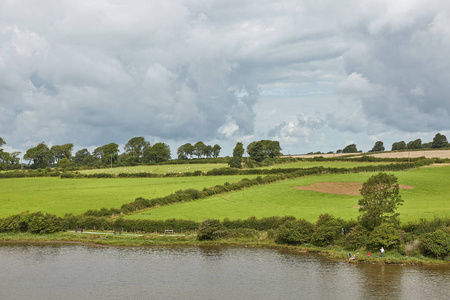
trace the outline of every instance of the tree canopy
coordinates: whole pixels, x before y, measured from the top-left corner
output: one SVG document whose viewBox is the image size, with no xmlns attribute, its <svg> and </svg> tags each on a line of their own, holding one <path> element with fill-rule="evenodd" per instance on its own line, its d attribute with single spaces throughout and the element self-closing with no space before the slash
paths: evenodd
<svg viewBox="0 0 450 300">
<path fill-rule="evenodd" d="M 24 159 L 29 161 L 30 164 L 32 161 L 32 166 L 36 168 L 43 168 L 50 167 L 54 160 L 54 157 L 51 151 L 48 147 L 44 142 L 42 142 L 35 147 L 34 147 L 27 150 L 24 156 Z"/>
<path fill-rule="evenodd" d="M 282 150 L 278 141 L 265 140 L 261 140 L 259 141 L 255 141 L 251 143 L 247 146 L 247 154 L 248 152 L 250 158 L 255 161 L 260 162 L 267 158 L 273 158 L 281 155 L 281 150 Z"/>
<path fill-rule="evenodd" d="M 360 215 L 358 218 L 363 226 L 369 229 L 372 229 L 384 222 L 397 222 L 399 214 L 395 212 L 397 208 L 403 201 L 399 193 L 399 186 L 397 182 L 397 178 L 393 174 L 379 173 L 379 174 L 371 176 L 363 185 L 360 192 L 363 198 L 358 201 Z"/>
<path fill-rule="evenodd" d="M 437 133 L 434 138 L 432 142 L 431 148 L 442 148 L 448 146 L 448 142 L 446 136 L 439 133 Z"/>
<path fill-rule="evenodd" d="M 357 148 L 355 144 L 349 144 L 351 145 L 347 145 L 342 151 L 342 153 L 356 153 L 358 152 Z"/>
<path fill-rule="evenodd" d="M 385 150 L 385 148 L 382 141 L 377 141 L 373 147 L 369 152 L 380 152 Z"/>
<path fill-rule="evenodd" d="M 391 151 L 401 150 L 405 150 L 407 147 L 405 142 L 403 141 L 399 141 L 401 142 L 394 142 L 392 145 Z"/>
</svg>

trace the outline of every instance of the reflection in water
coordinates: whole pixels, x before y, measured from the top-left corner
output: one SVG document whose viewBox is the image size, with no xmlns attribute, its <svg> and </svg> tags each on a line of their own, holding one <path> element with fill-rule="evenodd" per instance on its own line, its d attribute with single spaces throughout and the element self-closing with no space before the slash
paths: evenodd
<svg viewBox="0 0 450 300">
<path fill-rule="evenodd" d="M 334 262 L 315 255 L 263 249 L 208 247 L 105 248 L 101 247 L 69 246 L 42 246 L 0 245 L 0 299 L 13 299 L 170 299 L 422 299 L 446 299 L 450 267 L 445 265 L 437 268 L 362 264 L 349 264 L 342 262 Z"/>
</svg>

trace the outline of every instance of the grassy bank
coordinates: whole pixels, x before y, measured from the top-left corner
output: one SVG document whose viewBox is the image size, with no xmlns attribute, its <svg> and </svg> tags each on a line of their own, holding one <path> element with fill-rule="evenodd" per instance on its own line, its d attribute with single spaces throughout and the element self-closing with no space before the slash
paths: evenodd
<svg viewBox="0 0 450 300">
<path fill-rule="evenodd" d="M 195 234 L 177 235 L 145 234 L 146 235 L 129 235 L 119 234 L 115 235 L 110 232 L 83 233 L 59 232 L 60 233 L 38 235 L 27 233 L 0 233 L 0 244 L 19 243 L 34 244 L 55 244 L 59 243 L 76 244 L 95 246 L 138 247 L 165 246 L 224 246 L 247 247 L 269 248 L 276 249 L 285 249 L 297 252 L 305 252 L 318 253 L 332 259 L 336 259 L 342 261 L 348 261 L 348 251 L 339 247 L 319 247 L 310 245 L 294 246 L 276 244 L 274 240 L 263 233 L 259 237 L 253 238 L 236 238 L 220 239 L 212 241 L 198 241 Z M 443 264 L 448 264 L 448 262 L 419 256 L 415 257 L 402 256 L 396 252 L 392 252 L 388 251 L 382 259 L 377 252 L 370 257 L 366 257 L 366 253 L 352 253 L 357 255 L 357 259 L 351 263 L 370 263 L 393 264 L 420 265 Z"/>
</svg>

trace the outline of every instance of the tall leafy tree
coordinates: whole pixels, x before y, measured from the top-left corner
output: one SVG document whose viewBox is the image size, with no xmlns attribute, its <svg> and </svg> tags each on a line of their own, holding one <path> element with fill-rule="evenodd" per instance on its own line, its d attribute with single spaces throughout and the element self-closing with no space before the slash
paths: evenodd
<svg viewBox="0 0 450 300">
<path fill-rule="evenodd" d="M 9 153 L 3 150 L 2 148 L 6 143 L 3 138 L 0 137 L 0 170 L 5 170 L 11 167 L 18 166 L 20 161 L 18 157 L 19 153 L 21 152 L 17 152 Z"/>
<path fill-rule="evenodd" d="M 361 189 L 361 193 L 362 199 L 358 200 L 360 216 L 358 218 L 363 226 L 371 230 L 384 222 L 390 222 L 397 223 L 399 214 L 395 212 L 399 205 L 401 205 L 403 201 L 399 192 L 399 185 L 395 176 L 391 174 L 380 173 L 369 178 L 363 185 Z"/>
<path fill-rule="evenodd" d="M 171 157 L 170 148 L 167 144 L 163 143 L 155 143 L 154 145 L 146 149 L 144 153 L 144 158 L 143 158 L 145 162 L 151 162 L 160 163 L 169 160 Z"/>
<path fill-rule="evenodd" d="M 133 161 L 137 163 L 140 162 L 143 156 L 146 149 L 150 147 L 150 143 L 147 141 L 145 141 L 144 137 L 134 137 L 128 141 L 124 148 L 125 151 L 131 159 Z"/>
<path fill-rule="evenodd" d="M 238 141 L 234 149 L 233 150 L 233 156 L 229 163 L 229 166 L 235 168 L 241 168 L 242 166 L 242 157 L 245 151 L 242 143 Z"/>
<path fill-rule="evenodd" d="M 215 159 L 216 158 L 219 156 L 221 148 L 218 144 L 215 144 L 212 148 L 212 155 Z"/>
<path fill-rule="evenodd" d="M 377 141 L 373 147 L 370 151 L 371 152 L 380 152 L 385 150 L 385 148 L 382 141 Z"/>
<path fill-rule="evenodd" d="M 61 159 L 65 158 L 70 160 L 72 158 L 72 154 L 73 144 L 71 143 L 66 143 L 68 144 L 59 145 L 55 145 L 51 147 L 51 151 L 54 157 L 56 162 L 57 162 Z"/>
<path fill-rule="evenodd" d="M 357 148 L 355 144 L 349 144 L 351 145 L 347 145 L 342 151 L 342 153 L 356 153 L 358 152 Z"/>
<path fill-rule="evenodd" d="M 265 159 L 269 157 L 272 158 L 281 155 L 281 148 L 278 141 L 262 140 L 258 141 L 255 141 L 251 143 L 247 146 L 247 154 L 248 152 L 250 158 L 258 162 L 260 162 Z"/>
<path fill-rule="evenodd" d="M 408 142 L 407 145 L 407 149 L 421 149 L 422 147 L 422 143 L 421 139 L 416 139 L 416 140 Z"/>
<path fill-rule="evenodd" d="M 73 161 L 77 164 L 83 164 L 83 160 L 87 157 L 91 155 L 88 150 L 89 149 L 84 148 L 80 150 L 79 150 L 76 152 L 74 158 L 73 156 Z"/>
<path fill-rule="evenodd" d="M 197 156 L 197 158 L 201 158 L 200 157 L 205 155 L 206 153 L 206 147 L 207 147 L 202 141 L 198 141 L 194 146 L 194 150 L 193 154 Z"/>
<path fill-rule="evenodd" d="M 448 142 L 446 136 L 439 133 L 437 133 L 433 139 L 431 147 L 434 148 L 442 148 L 448 146 Z"/>
<path fill-rule="evenodd" d="M 34 147 L 27 150 L 23 158 L 31 163 L 32 161 L 32 166 L 36 168 L 43 168 L 50 167 L 54 160 L 54 157 L 51 151 L 47 145 L 43 142 L 42 142 L 35 147 Z"/>
<path fill-rule="evenodd" d="M 188 159 L 188 155 L 190 157 L 192 157 L 193 154 L 195 149 L 193 145 L 189 143 L 186 143 L 178 148 L 177 151 L 178 159 Z"/>
<path fill-rule="evenodd" d="M 392 145 L 391 151 L 392 149 L 392 151 L 401 150 L 405 150 L 406 148 L 406 143 L 403 141 L 399 141 L 401 142 L 394 142 Z"/>
<path fill-rule="evenodd" d="M 101 160 L 105 164 L 111 163 L 117 161 L 118 157 L 119 150 L 118 148 L 118 144 L 114 143 L 110 143 L 97 148 L 93 151 L 93 156 Z"/>
</svg>

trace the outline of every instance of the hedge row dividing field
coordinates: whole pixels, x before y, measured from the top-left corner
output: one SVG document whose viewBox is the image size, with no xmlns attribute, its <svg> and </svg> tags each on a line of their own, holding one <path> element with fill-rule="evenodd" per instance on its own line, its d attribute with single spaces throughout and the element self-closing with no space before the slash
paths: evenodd
<svg viewBox="0 0 450 300">
<path fill-rule="evenodd" d="M 210 218 L 221 219 L 245 219 L 251 216 L 259 218 L 274 216 L 292 216 L 314 222 L 320 214 L 327 213 L 343 219 L 356 219 L 359 213 L 357 203 L 360 196 L 350 196 L 295 189 L 294 187 L 305 186 L 319 182 L 365 182 L 373 173 L 339 174 L 321 175 L 304 177 L 278 182 L 266 185 L 260 185 L 234 192 L 195 201 L 159 207 L 125 217 L 131 219 L 139 219 L 162 220 L 173 218 L 200 221 Z M 421 218 L 430 219 L 450 216 L 450 185 L 448 179 L 450 175 L 450 167 L 431 167 L 399 172 L 393 172 L 401 184 L 413 187 L 413 189 L 402 189 L 401 194 L 405 202 L 398 210 L 402 222 L 417 220 Z"/>
<path fill-rule="evenodd" d="M 63 216 L 67 213 L 80 214 L 90 209 L 111 208 L 120 208 L 122 204 L 129 203 L 140 197 L 152 198 L 164 196 L 182 190 L 191 188 L 201 190 L 207 187 L 238 181 L 244 178 L 253 178 L 257 176 L 245 175 L 230 176 L 186 177 L 160 178 L 132 178 L 74 179 L 63 179 L 50 177 L 0 179 L 0 218 L 15 214 L 28 210 L 32 212 L 41 211 L 59 216 Z"/>
</svg>

